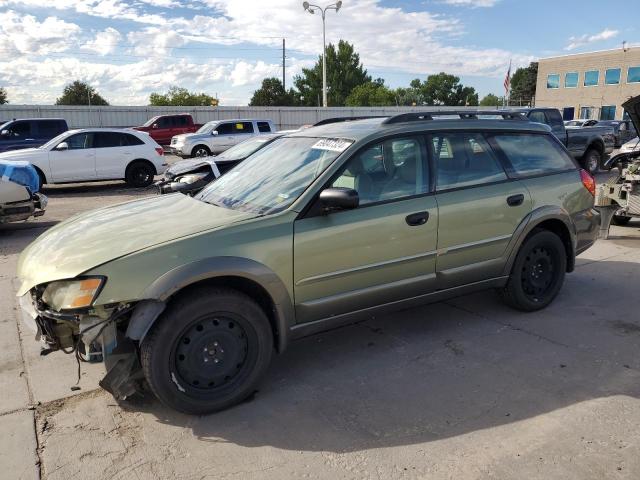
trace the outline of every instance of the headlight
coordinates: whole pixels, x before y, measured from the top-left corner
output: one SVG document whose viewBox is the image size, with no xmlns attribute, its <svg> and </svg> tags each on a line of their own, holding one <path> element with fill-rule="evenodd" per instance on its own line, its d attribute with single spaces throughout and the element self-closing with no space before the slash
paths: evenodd
<svg viewBox="0 0 640 480">
<path fill-rule="evenodd" d="M 189 174 L 181 176 L 176 178 L 175 181 L 182 183 L 194 183 L 202 179 L 206 178 L 209 174 L 207 173 L 192 173 L 194 174 Z"/>
<path fill-rule="evenodd" d="M 58 281 L 50 283 L 45 289 L 42 296 L 42 300 L 48 305 L 56 310 L 76 309 L 91 306 L 101 289 L 104 283 L 105 279 L 101 277 L 89 277 L 81 279 Z"/>
</svg>

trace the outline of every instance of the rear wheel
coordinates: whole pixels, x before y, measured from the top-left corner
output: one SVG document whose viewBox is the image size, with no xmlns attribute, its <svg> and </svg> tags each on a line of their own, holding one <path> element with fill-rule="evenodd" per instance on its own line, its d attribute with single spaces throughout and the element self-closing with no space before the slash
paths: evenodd
<svg viewBox="0 0 640 480">
<path fill-rule="evenodd" d="M 625 226 L 630 222 L 631 218 L 631 217 L 624 216 L 618 215 L 614 215 L 612 219 L 612 223 L 615 225 L 620 226 Z"/>
<path fill-rule="evenodd" d="M 562 286 L 565 274 L 567 260 L 565 247 L 561 239 L 555 233 L 545 230 L 534 230 L 521 247 L 516 257 L 510 277 L 506 286 L 501 292 L 503 298 L 508 305 L 516 309 L 524 311 L 534 311 L 544 308 L 556 297 Z"/>
<path fill-rule="evenodd" d="M 247 295 L 233 290 L 201 288 L 174 301 L 163 314 L 141 346 L 141 361 L 146 379 L 155 395 L 171 408 L 190 414 L 207 414 L 232 406 L 251 395 L 268 368 L 273 350 L 273 337 L 268 319 L 263 310 Z"/>
<path fill-rule="evenodd" d="M 593 148 L 589 148 L 585 154 L 583 160 L 584 168 L 592 175 L 596 174 L 599 170 L 602 160 L 602 155 L 599 150 Z"/>
<path fill-rule="evenodd" d="M 134 187 L 145 187 L 150 185 L 153 181 L 156 172 L 154 166 L 145 161 L 135 161 L 128 166 L 125 175 L 125 179 L 128 184 Z"/>
<path fill-rule="evenodd" d="M 199 145 L 195 147 L 194 147 L 192 151 L 192 156 L 195 157 L 204 157 L 212 155 L 210 150 L 207 146 L 203 145 Z"/>
</svg>

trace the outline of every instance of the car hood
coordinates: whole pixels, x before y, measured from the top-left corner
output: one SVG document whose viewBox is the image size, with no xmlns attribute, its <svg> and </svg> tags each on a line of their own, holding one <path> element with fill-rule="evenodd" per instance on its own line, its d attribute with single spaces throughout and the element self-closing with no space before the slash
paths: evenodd
<svg viewBox="0 0 640 480">
<path fill-rule="evenodd" d="M 5 160 L 28 160 L 29 158 L 33 158 L 34 154 L 40 154 L 47 153 L 42 150 L 37 148 L 29 148 L 25 149 L 21 149 L 4 152 L 0 154 L 0 159 Z"/>
<path fill-rule="evenodd" d="M 640 132 L 640 95 L 631 98 L 622 104 L 623 109 L 628 113 L 635 127 L 636 132 Z"/>
<path fill-rule="evenodd" d="M 241 212 L 211 205 L 182 194 L 156 196 L 112 206 L 84 213 L 68 219 L 45 232 L 24 250 L 19 259 L 17 275 L 22 283 L 17 295 L 22 295 L 34 286 L 56 280 L 73 278 L 102 264 L 134 252 L 173 240 L 255 217 L 253 213 Z"/>
<path fill-rule="evenodd" d="M 191 141 L 208 139 L 212 136 L 211 133 L 187 133 L 189 134 L 184 134 L 176 135 L 174 138 L 185 141 Z"/>
<path fill-rule="evenodd" d="M 197 158 L 180 161 L 170 166 L 165 173 L 166 176 L 174 177 L 178 175 L 184 174 L 198 169 L 204 166 L 210 166 L 215 164 L 214 158 L 216 157 L 210 156 L 212 157 Z"/>
</svg>

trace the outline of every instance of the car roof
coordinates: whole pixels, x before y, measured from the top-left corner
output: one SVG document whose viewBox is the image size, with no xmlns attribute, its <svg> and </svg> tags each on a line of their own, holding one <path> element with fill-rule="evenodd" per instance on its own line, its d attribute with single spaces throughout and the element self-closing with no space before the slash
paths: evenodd
<svg viewBox="0 0 640 480">
<path fill-rule="evenodd" d="M 264 122 L 272 122 L 272 120 L 270 119 L 256 118 L 239 118 L 235 119 L 221 119 L 211 120 L 205 123 L 233 122 L 252 122 L 254 121 L 259 122 L 257 121 Z"/>
<path fill-rule="evenodd" d="M 514 120 L 455 118 L 438 118 L 431 120 L 419 120 L 395 123 L 384 123 L 389 117 L 377 117 L 368 119 L 331 123 L 309 128 L 287 135 L 291 137 L 347 138 L 356 141 L 371 137 L 400 133 L 413 133 L 446 130 L 483 130 L 537 132 L 549 132 L 549 126 L 525 120 Z M 436 116 L 439 112 L 431 112 Z"/>
<path fill-rule="evenodd" d="M 133 134 L 137 136 L 143 135 L 148 137 L 148 134 L 131 128 L 103 127 L 95 127 L 91 128 L 72 129 L 62 133 L 72 134 L 79 133 L 105 132 L 124 133 Z"/>
</svg>

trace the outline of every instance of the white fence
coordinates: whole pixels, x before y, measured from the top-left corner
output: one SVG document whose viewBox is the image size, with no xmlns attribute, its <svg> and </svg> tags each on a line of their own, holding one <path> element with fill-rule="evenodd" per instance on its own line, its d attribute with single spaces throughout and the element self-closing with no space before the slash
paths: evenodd
<svg viewBox="0 0 640 480">
<path fill-rule="evenodd" d="M 102 107 L 38 105 L 0 105 L 0 122 L 17 118 L 65 118 L 71 128 L 96 127 L 124 127 L 141 125 L 153 116 L 174 113 L 192 113 L 195 123 L 205 123 L 211 120 L 245 118 L 273 119 L 278 129 L 292 129 L 315 123 L 325 118 L 352 116 L 369 116 L 373 115 L 384 116 L 413 111 L 431 111 L 446 108 L 422 107 L 331 107 L 327 108 L 309 107 L 164 107 L 138 106 L 106 106 Z M 466 107 L 448 107 L 462 110 Z M 469 109 L 475 110 L 479 107 L 469 107 Z"/>
</svg>

